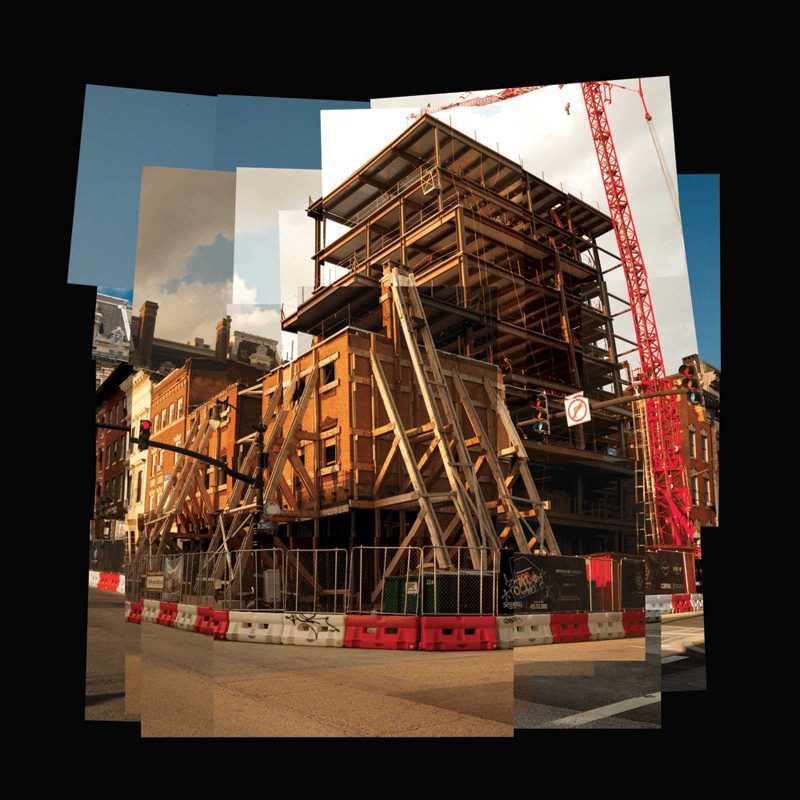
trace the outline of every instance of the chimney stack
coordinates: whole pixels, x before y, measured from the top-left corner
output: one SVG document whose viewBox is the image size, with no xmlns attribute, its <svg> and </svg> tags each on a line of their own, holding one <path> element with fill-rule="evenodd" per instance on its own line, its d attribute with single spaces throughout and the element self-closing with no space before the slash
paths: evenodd
<svg viewBox="0 0 800 800">
<path fill-rule="evenodd" d="M 146 301 L 141 307 L 139 317 L 139 331 L 137 351 L 136 366 L 151 367 L 150 363 L 152 355 L 152 346 L 155 328 L 157 312 L 159 307 L 157 303 L 150 301 Z"/>
<path fill-rule="evenodd" d="M 231 316 L 226 316 L 216 324 L 216 337 L 215 358 L 222 361 L 227 360 L 230 335 Z"/>
</svg>

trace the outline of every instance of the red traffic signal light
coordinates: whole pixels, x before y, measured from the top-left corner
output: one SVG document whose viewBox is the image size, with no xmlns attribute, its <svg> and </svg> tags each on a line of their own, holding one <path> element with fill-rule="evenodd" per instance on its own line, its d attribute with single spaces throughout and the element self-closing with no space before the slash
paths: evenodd
<svg viewBox="0 0 800 800">
<path fill-rule="evenodd" d="M 549 408 L 547 396 L 545 392 L 538 392 L 532 404 L 532 408 L 535 421 L 533 427 L 535 432 L 543 434 L 550 434 Z"/>
<path fill-rule="evenodd" d="M 688 390 L 687 398 L 690 403 L 698 405 L 702 403 L 702 397 L 696 368 L 690 364 L 682 364 L 678 371 L 681 376 L 680 385 L 682 388 Z"/>
<path fill-rule="evenodd" d="M 138 446 L 140 451 L 148 449 L 152 423 L 150 420 L 141 420 L 139 426 Z"/>
</svg>

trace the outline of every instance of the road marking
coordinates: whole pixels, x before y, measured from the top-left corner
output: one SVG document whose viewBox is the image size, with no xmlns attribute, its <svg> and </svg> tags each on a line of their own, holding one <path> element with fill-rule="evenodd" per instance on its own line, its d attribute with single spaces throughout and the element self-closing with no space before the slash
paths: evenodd
<svg viewBox="0 0 800 800">
<path fill-rule="evenodd" d="M 674 655 L 661 659 L 661 665 L 685 659 L 688 659 L 688 656 L 677 655 Z"/>
<path fill-rule="evenodd" d="M 629 711 L 634 709 L 661 701 L 661 691 L 636 698 L 631 698 L 609 705 L 593 709 L 574 715 L 551 721 L 551 725 L 574 727 Z"/>
</svg>

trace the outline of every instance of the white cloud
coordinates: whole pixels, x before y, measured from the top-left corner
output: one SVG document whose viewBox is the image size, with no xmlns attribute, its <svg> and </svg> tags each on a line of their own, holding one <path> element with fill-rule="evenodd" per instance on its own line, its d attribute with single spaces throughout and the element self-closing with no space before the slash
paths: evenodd
<svg viewBox="0 0 800 800">
<path fill-rule="evenodd" d="M 228 307 L 228 313 L 231 317 L 231 331 L 236 330 L 270 338 L 280 342 L 281 338 L 281 321 L 279 309 L 256 305 L 252 306 L 233 304 Z"/>
<path fill-rule="evenodd" d="M 248 305 L 256 303 L 257 299 L 257 290 L 247 284 L 245 278 L 234 271 L 232 293 L 232 304 Z"/>
</svg>

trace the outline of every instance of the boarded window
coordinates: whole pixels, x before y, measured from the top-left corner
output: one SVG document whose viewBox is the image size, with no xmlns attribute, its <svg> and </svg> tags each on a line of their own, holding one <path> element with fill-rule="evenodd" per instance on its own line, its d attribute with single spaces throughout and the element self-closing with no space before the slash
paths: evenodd
<svg viewBox="0 0 800 800">
<path fill-rule="evenodd" d="M 325 465 L 329 466 L 336 465 L 337 457 L 336 439 L 325 441 Z"/>
</svg>

